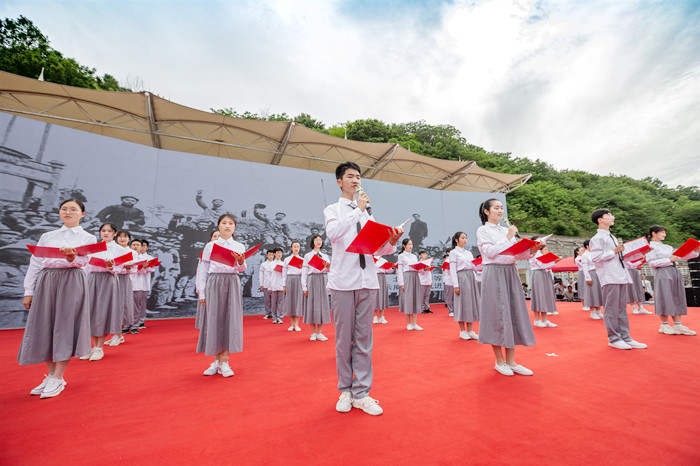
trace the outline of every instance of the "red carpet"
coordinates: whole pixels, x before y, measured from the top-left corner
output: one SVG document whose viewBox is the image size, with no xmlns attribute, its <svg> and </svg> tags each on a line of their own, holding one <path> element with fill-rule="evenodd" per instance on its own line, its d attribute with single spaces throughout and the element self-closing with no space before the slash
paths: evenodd
<svg viewBox="0 0 700 466">
<path fill-rule="evenodd" d="M 72 361 L 65 376 L 69 386 L 58 398 L 41 400 L 28 392 L 41 381 L 46 366 L 18 366 L 15 360 L 22 330 L 0 331 L 0 356 L 3 370 L 0 400 L 0 465 L 116 463 L 139 464 L 568 464 L 700 464 L 700 452 L 694 443 L 700 433 L 699 371 L 700 337 L 659 335 L 659 317 L 630 315 L 632 337 L 649 345 L 649 349 L 625 351 L 608 348 L 603 322 L 590 320 L 578 303 L 557 303 L 561 315 L 551 318 L 560 328 L 535 330 L 538 345 L 516 350 L 517 361 L 536 371 L 534 377 L 505 377 L 494 372 L 491 347 L 458 339 L 458 328 L 441 305 L 433 305 L 434 315 L 418 316 L 423 332 L 406 332 L 404 318 L 394 309 L 387 313 L 388 325 L 375 325 L 374 388 L 371 395 L 379 400 L 385 414 L 375 418 L 355 409 L 345 415 L 334 411 L 337 396 L 332 325 L 325 326 L 329 342 L 309 342 L 308 326 L 301 332 L 286 332 L 287 325 L 274 325 L 258 316 L 244 318 L 244 351 L 230 358 L 235 377 L 228 379 L 200 375 L 213 359 L 194 353 L 197 335 L 191 319 L 148 322 L 149 328 L 117 348 L 108 348 L 102 362 Z M 700 309 L 694 307 L 684 321 L 690 327 L 700 331 Z"/>
</svg>

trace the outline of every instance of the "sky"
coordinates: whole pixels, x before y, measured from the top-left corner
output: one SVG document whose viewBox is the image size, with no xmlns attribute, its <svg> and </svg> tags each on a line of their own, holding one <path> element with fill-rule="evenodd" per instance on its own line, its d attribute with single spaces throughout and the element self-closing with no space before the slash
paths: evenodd
<svg viewBox="0 0 700 466">
<path fill-rule="evenodd" d="M 545 161 L 560 169 L 575 169 L 595 173 L 657 178 L 669 186 L 700 186 L 700 0 L 645 1 L 619 0 L 537 0 L 361 1 L 357 0 L 151 1 L 2 0 L 0 17 L 26 16 L 49 38 L 52 47 L 82 64 L 115 76 L 121 83 L 138 90 L 148 90 L 180 104 L 203 110 L 232 107 L 239 112 L 309 114 L 329 126 L 358 119 L 377 118 L 389 124 L 422 120 L 432 124 L 449 124 L 459 129 L 468 142 L 489 150 Z"/>
</svg>

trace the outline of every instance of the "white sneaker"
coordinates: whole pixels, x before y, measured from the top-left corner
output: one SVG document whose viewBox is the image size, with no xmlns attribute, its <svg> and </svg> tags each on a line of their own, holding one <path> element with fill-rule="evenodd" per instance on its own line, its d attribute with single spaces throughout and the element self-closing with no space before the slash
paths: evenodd
<svg viewBox="0 0 700 466">
<path fill-rule="evenodd" d="M 295 329 L 295 327 L 294 326 L 290 326 L 288 329 L 288 331 L 294 331 Z"/>
<path fill-rule="evenodd" d="M 47 382 L 41 394 L 40 399 L 54 397 L 60 394 L 65 388 L 66 384 L 63 379 L 57 378 L 52 376 Z"/>
<path fill-rule="evenodd" d="M 454 317 L 454 313 L 452 312 L 451 312 L 447 315 L 450 317 Z"/>
<path fill-rule="evenodd" d="M 533 326 L 536 327 L 546 327 L 546 326 L 543 322 L 539 320 L 535 320 L 533 323 Z"/>
<path fill-rule="evenodd" d="M 383 324 L 388 324 L 388 322 L 385 318 L 384 316 L 383 316 L 378 319 L 378 323 Z"/>
<path fill-rule="evenodd" d="M 634 340 L 630 340 L 625 342 L 626 343 L 632 348 L 635 349 L 644 349 L 648 347 L 646 344 L 638 342 Z"/>
<path fill-rule="evenodd" d="M 639 314 L 647 315 L 651 315 L 654 313 L 643 308 L 640 308 L 639 310 Z"/>
<path fill-rule="evenodd" d="M 383 410 L 378 404 L 378 400 L 372 398 L 368 396 L 361 399 L 352 399 L 352 407 L 364 410 L 364 412 L 374 416 L 383 414 Z"/>
<path fill-rule="evenodd" d="M 316 341 L 317 339 L 317 335 L 316 333 L 312 333 L 310 339 L 310 341 Z"/>
<path fill-rule="evenodd" d="M 465 340 L 471 340 L 471 337 L 467 331 L 460 331 L 459 338 Z"/>
<path fill-rule="evenodd" d="M 600 320 L 604 318 L 598 313 L 596 312 L 591 312 L 590 318 L 594 320 Z"/>
<path fill-rule="evenodd" d="M 96 361 L 101 360 L 104 356 L 104 352 L 103 348 L 96 348 L 98 347 L 94 348 L 92 353 L 90 357 L 89 358 L 90 361 Z"/>
<path fill-rule="evenodd" d="M 584 311 L 589 311 L 591 310 L 590 307 L 586 306 L 585 306 L 581 309 Z"/>
<path fill-rule="evenodd" d="M 543 322 L 545 327 L 553 328 L 558 327 L 558 325 L 553 323 L 552 322 L 547 320 L 548 321 Z"/>
<path fill-rule="evenodd" d="M 674 330 L 679 334 L 692 336 L 696 335 L 696 331 L 694 331 L 683 325 L 674 325 Z"/>
<path fill-rule="evenodd" d="M 552 312 L 547 312 L 547 315 L 558 315 L 560 314 L 556 311 Z"/>
<path fill-rule="evenodd" d="M 472 340 L 477 340 L 478 342 L 479 336 L 476 332 L 472 330 L 473 331 L 468 331 L 468 333 Z"/>
<path fill-rule="evenodd" d="M 294 329 L 294 331 L 300 332 L 301 330 L 302 329 L 298 326 L 295 326 Z"/>
<path fill-rule="evenodd" d="M 336 411 L 343 413 L 346 413 L 350 411 L 352 407 L 352 397 L 350 392 L 342 392 L 336 405 Z"/>
<path fill-rule="evenodd" d="M 119 345 L 120 343 L 119 339 L 117 335 L 114 335 L 110 340 L 106 342 L 107 345 L 111 347 L 114 347 Z"/>
<path fill-rule="evenodd" d="M 93 346 L 88 354 L 84 355 L 79 358 L 81 360 L 89 360 L 91 357 L 95 349 Z"/>
<path fill-rule="evenodd" d="M 661 324 L 659 329 L 659 333 L 670 335 L 674 335 L 681 334 L 675 330 L 674 327 L 667 324 Z"/>
<path fill-rule="evenodd" d="M 414 330 L 414 326 L 411 324 L 407 324 L 407 330 L 410 331 Z"/>
<path fill-rule="evenodd" d="M 41 395 L 48 382 L 49 379 L 53 377 L 52 375 L 45 375 L 45 377 L 43 381 L 37 386 L 30 391 L 30 395 Z"/>
<path fill-rule="evenodd" d="M 413 330 L 422 331 L 423 329 L 423 328 L 416 324 L 413 325 Z"/>
<path fill-rule="evenodd" d="M 635 308 L 633 308 L 632 313 L 636 315 L 641 314 L 641 311 L 639 309 Z"/>
<path fill-rule="evenodd" d="M 513 370 L 505 363 L 504 364 L 500 365 L 496 362 L 494 367 L 496 371 L 497 371 L 503 375 L 508 376 L 513 376 L 514 374 Z"/>
<path fill-rule="evenodd" d="M 607 343 L 609 344 L 607 345 L 616 349 L 627 350 L 632 349 L 632 346 L 621 340 L 616 341 Z"/>
<path fill-rule="evenodd" d="M 208 376 L 214 375 L 217 374 L 219 366 L 219 362 L 218 361 L 214 361 L 203 373 L 203 375 Z"/>
<path fill-rule="evenodd" d="M 316 335 L 316 339 L 319 341 L 326 341 L 329 339 L 324 335 L 319 333 L 319 334 Z"/>
<path fill-rule="evenodd" d="M 512 366 L 508 366 L 511 370 L 513 373 L 521 375 L 529 376 L 533 375 L 533 371 L 523 366 L 518 364 L 519 365 Z"/>
<path fill-rule="evenodd" d="M 374 316 L 373 320 L 373 324 L 375 324 L 379 323 L 379 320 L 377 316 Z"/>
<path fill-rule="evenodd" d="M 224 362 L 218 365 L 218 373 L 222 375 L 222 376 L 226 378 L 228 377 L 232 377 L 234 374 L 233 370 L 230 367 L 228 362 Z"/>
</svg>

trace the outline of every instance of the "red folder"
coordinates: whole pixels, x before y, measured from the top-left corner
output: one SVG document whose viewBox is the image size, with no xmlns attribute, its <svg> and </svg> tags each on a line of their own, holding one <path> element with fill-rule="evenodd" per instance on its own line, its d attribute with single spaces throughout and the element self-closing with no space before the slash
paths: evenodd
<svg viewBox="0 0 700 466">
<path fill-rule="evenodd" d="M 395 265 L 397 264 L 386 261 L 388 262 L 386 262 L 380 266 L 378 267 L 381 269 L 385 270 L 389 270 L 394 267 L 397 266 Z"/>
<path fill-rule="evenodd" d="M 383 245 L 389 240 L 391 227 L 377 223 L 369 219 L 346 250 L 348 252 L 362 254 L 374 254 Z"/>
<path fill-rule="evenodd" d="M 427 271 L 431 271 L 435 269 L 437 267 L 431 266 L 428 267 L 427 266 L 425 270 Z"/>
<path fill-rule="evenodd" d="M 313 254 L 309 260 L 309 265 L 315 268 L 320 271 L 323 271 L 328 263 L 316 254 Z"/>
<path fill-rule="evenodd" d="M 283 266 L 282 264 L 278 264 L 273 270 L 276 272 L 282 273 L 283 271 Z"/>
<path fill-rule="evenodd" d="M 443 262 L 442 266 L 441 264 L 441 269 L 444 270 L 450 270 L 450 263 L 448 262 Z"/>
<path fill-rule="evenodd" d="M 558 256 L 553 253 L 549 252 L 549 253 L 537 257 L 538 260 L 544 264 L 550 263 L 555 261 L 555 260 L 559 259 L 559 256 Z"/>
<path fill-rule="evenodd" d="M 145 268 L 154 267 L 160 265 L 161 263 L 158 258 L 154 258 L 146 263 L 144 266 Z"/>
<path fill-rule="evenodd" d="M 147 260 L 144 260 L 136 262 L 130 265 L 135 266 L 139 269 L 142 269 L 145 264 L 146 264 Z"/>
<path fill-rule="evenodd" d="M 232 255 L 233 251 L 227 248 L 223 247 L 218 244 L 214 243 L 211 251 L 210 260 L 221 263 L 228 266 L 232 267 L 236 267 L 238 264 Z"/>
<path fill-rule="evenodd" d="M 411 264 L 410 267 L 411 268 L 418 271 L 421 271 L 429 266 L 421 262 L 419 262 L 415 264 Z"/>
<path fill-rule="evenodd" d="M 129 252 L 127 253 L 114 259 L 114 265 L 120 265 L 130 261 L 134 260 L 133 253 L 134 252 Z"/>
<path fill-rule="evenodd" d="M 526 238 L 522 239 L 498 255 L 509 255 L 514 256 L 522 253 L 526 251 L 534 246 L 538 244 L 538 241 L 531 240 Z"/>
<path fill-rule="evenodd" d="M 472 262 L 473 265 L 478 267 L 478 266 L 482 264 L 482 257 L 475 258 Z"/>
<path fill-rule="evenodd" d="M 259 244 L 248 250 L 244 253 L 244 257 L 247 259 L 254 255 L 260 248 L 262 244 L 261 242 L 260 244 Z"/>
<path fill-rule="evenodd" d="M 92 256 L 89 260 L 88 264 L 96 267 L 107 268 L 108 268 L 104 259 L 97 258 Z"/>
<path fill-rule="evenodd" d="M 634 256 L 638 254 L 642 254 L 651 249 L 651 248 L 646 237 L 641 237 L 634 240 L 622 243 L 625 248 L 623 252 L 624 256 Z"/>
<path fill-rule="evenodd" d="M 700 247 L 700 241 L 696 240 L 690 237 L 684 244 L 672 253 L 677 257 L 682 258 L 686 256 L 693 251 L 699 247 Z"/>
<path fill-rule="evenodd" d="M 292 256 L 288 264 L 289 266 L 301 269 L 303 265 L 303 259 L 297 256 Z"/>
<path fill-rule="evenodd" d="M 33 256 L 41 258 L 63 258 L 67 257 L 60 251 L 60 248 L 50 247 L 44 247 L 29 245 L 27 246 Z"/>
<path fill-rule="evenodd" d="M 107 243 L 103 241 L 95 243 L 82 246 L 75 248 L 76 252 L 76 255 L 81 256 L 85 256 L 87 255 L 105 251 L 107 250 Z"/>
</svg>

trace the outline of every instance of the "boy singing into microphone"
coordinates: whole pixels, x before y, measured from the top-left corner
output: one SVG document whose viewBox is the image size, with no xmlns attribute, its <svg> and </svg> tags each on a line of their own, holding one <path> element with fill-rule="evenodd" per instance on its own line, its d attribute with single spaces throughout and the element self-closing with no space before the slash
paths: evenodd
<svg viewBox="0 0 700 466">
<path fill-rule="evenodd" d="M 339 412 L 349 412 L 353 406 L 371 415 L 380 415 L 383 411 L 376 400 L 368 396 L 372 383 L 372 316 L 375 305 L 376 294 L 379 287 L 376 269 L 372 256 L 346 252 L 347 248 L 367 221 L 373 219 L 368 210 L 370 203 L 368 196 L 361 189 L 360 167 L 352 162 L 345 162 L 336 167 L 336 178 L 342 194 L 337 203 L 327 206 L 324 211 L 327 238 L 331 241 L 333 259 L 328 278 L 328 288 L 331 292 L 332 314 L 335 327 L 336 357 L 338 387 L 341 393 L 335 409 Z M 392 254 L 396 250 L 395 245 L 403 233 L 402 229 L 390 229 L 390 239 L 374 254 L 379 255 Z M 355 202 L 355 193 L 359 196 Z"/>
<path fill-rule="evenodd" d="M 635 348 L 642 349 L 648 346 L 633 340 L 629 333 L 629 326 L 626 308 L 627 304 L 627 287 L 631 280 L 623 261 L 623 254 L 624 248 L 610 232 L 610 227 L 614 224 L 615 218 L 609 209 L 598 209 L 592 212 L 591 217 L 594 224 L 598 225 L 597 233 L 590 241 L 590 250 L 593 262 L 602 288 L 604 310 L 604 321 L 608 335 L 609 345 L 614 348 L 627 350 Z"/>
</svg>

